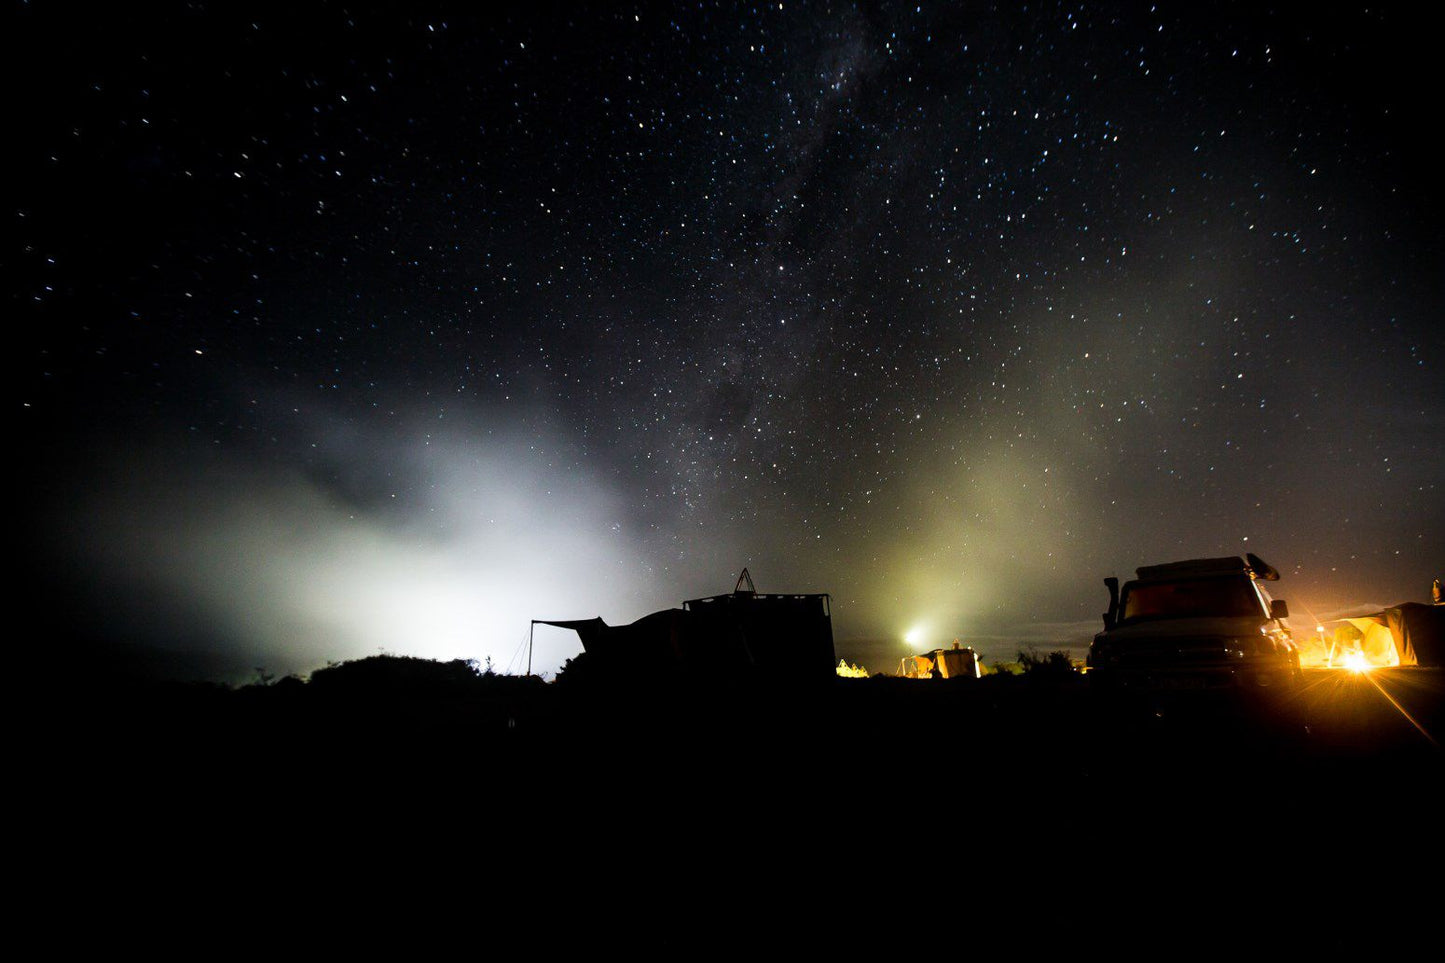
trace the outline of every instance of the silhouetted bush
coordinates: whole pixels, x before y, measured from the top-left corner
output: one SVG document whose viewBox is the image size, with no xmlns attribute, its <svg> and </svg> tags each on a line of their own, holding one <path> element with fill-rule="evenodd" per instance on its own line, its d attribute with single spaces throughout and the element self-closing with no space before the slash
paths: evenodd
<svg viewBox="0 0 1445 963">
<path fill-rule="evenodd" d="M 328 666 L 312 673 L 310 685 L 320 691 L 333 692 L 405 692 L 426 691 L 436 693 L 449 690 L 460 692 L 475 689 L 481 677 L 474 662 L 460 659 L 444 662 L 415 657 L 380 655 Z"/>
<path fill-rule="evenodd" d="M 584 651 L 567 660 L 558 671 L 555 679 L 556 683 L 566 686 L 573 686 L 591 681 L 595 675 L 594 659 Z"/>
<path fill-rule="evenodd" d="M 1025 675 L 1061 676 L 1073 674 L 1074 670 L 1071 657 L 1066 651 L 1055 650 L 1042 657 L 1034 650 L 1018 651 L 1017 661 Z"/>
</svg>

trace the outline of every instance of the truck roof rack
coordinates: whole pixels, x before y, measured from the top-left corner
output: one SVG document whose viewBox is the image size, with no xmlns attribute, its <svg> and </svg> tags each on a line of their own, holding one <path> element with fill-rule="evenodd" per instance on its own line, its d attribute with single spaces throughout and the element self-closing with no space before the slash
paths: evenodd
<svg viewBox="0 0 1445 963">
<path fill-rule="evenodd" d="M 1150 566 L 1142 566 L 1135 570 L 1139 580 L 1153 580 L 1191 576 L 1247 574 L 1256 579 L 1271 581 L 1279 579 L 1278 571 L 1250 552 L 1245 559 L 1235 556 L 1195 559 Z"/>
</svg>

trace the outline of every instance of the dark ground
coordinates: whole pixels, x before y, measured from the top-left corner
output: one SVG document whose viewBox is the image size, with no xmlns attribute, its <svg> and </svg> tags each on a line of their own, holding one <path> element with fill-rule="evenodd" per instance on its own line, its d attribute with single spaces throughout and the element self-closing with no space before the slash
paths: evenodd
<svg viewBox="0 0 1445 963">
<path fill-rule="evenodd" d="M 264 687 L 142 684 L 39 693 L 48 708 L 21 752 L 34 755 L 36 778 L 24 784 L 42 877 L 63 890 L 80 882 L 128 926 L 267 928 L 284 920 L 345 919 L 348 940 L 421 912 L 436 925 L 412 936 L 426 941 L 456 926 L 482 926 L 493 940 L 570 944 L 592 940 L 655 948 L 695 947 L 697 940 L 748 943 L 761 928 L 799 946 L 946 937 L 962 925 L 1019 940 L 1063 941 L 1123 925 L 1132 939 L 1222 939 L 1248 923 L 1267 934 L 1390 883 L 1393 910 L 1439 903 L 1438 893 L 1402 881 L 1411 866 L 1438 876 L 1445 754 L 1426 734 L 1445 733 L 1445 671 L 1311 672 L 1299 693 L 1098 695 L 1078 676 L 916 682 L 878 678 L 797 688 L 736 681 L 665 685 L 593 679 L 547 685 L 515 677 L 476 678 L 464 664 L 375 659 Z"/>
</svg>

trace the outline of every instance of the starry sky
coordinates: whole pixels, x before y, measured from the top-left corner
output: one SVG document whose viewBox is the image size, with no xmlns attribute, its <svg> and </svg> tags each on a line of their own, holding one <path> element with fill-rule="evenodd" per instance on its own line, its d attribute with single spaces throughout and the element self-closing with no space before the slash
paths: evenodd
<svg viewBox="0 0 1445 963">
<path fill-rule="evenodd" d="M 992 656 L 1088 644 L 1107 599 L 1099 579 L 1165 560 L 1255 551 L 1277 567 L 1298 628 L 1348 611 L 1425 598 L 1445 559 L 1442 294 L 1445 282 L 1434 40 L 1409 5 L 1122 4 L 526 4 L 485 16 L 462 4 L 11 4 L 4 13 L 11 103 L 4 268 L 9 330 L 18 341 L 22 586 L 52 614 L 55 647 L 79 637 L 151 645 L 290 672 L 379 652 L 483 659 L 517 671 L 530 619 L 602 616 L 613 624 L 731 586 L 745 564 L 762 591 L 831 592 L 839 656 L 893 669 L 912 630 L 926 647 L 958 638 Z M 571 637 L 538 635 L 537 668 L 550 673 L 579 647 Z"/>
</svg>

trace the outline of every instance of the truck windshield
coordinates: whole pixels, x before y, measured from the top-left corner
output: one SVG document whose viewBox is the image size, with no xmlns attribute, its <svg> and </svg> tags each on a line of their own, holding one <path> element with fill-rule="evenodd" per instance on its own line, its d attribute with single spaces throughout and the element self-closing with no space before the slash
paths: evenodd
<svg viewBox="0 0 1445 963">
<path fill-rule="evenodd" d="M 1250 580 L 1235 578 L 1206 579 L 1150 583 L 1136 583 L 1126 587 L 1122 616 L 1123 621 L 1156 618 L 1179 618 L 1225 616 L 1265 616 L 1257 594 Z"/>
</svg>

